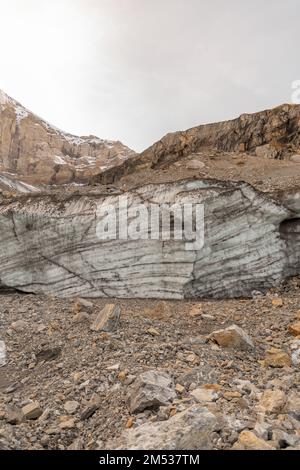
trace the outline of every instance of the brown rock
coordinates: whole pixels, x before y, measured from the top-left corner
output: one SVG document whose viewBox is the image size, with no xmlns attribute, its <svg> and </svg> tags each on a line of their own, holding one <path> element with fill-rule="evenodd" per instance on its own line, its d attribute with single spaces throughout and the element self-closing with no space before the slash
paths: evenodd
<svg viewBox="0 0 300 470">
<path fill-rule="evenodd" d="M 214 341 L 216 343 L 221 347 L 237 349 L 245 350 L 254 348 L 254 345 L 250 337 L 239 327 L 235 325 L 233 325 L 223 330 L 215 331 L 208 336 L 208 340 Z"/>
<path fill-rule="evenodd" d="M 233 399 L 238 399 L 242 397 L 242 394 L 240 392 L 234 391 L 227 391 L 223 393 L 224 398 L 225 398 L 229 401 Z"/>
<path fill-rule="evenodd" d="M 263 362 L 265 366 L 269 366 L 275 368 L 291 367 L 291 358 L 288 354 L 283 351 L 279 349 L 273 348 L 272 348 L 266 351 L 266 353 L 265 358 Z"/>
<path fill-rule="evenodd" d="M 273 299 L 272 302 L 273 307 L 275 307 L 279 308 L 283 306 L 283 300 L 280 298 L 275 298 L 277 299 Z"/>
<path fill-rule="evenodd" d="M 283 409 L 286 403 L 286 395 L 283 391 L 279 390 L 266 390 L 263 394 L 259 402 L 258 407 L 261 410 L 268 413 L 276 413 L 276 414 L 280 413 Z"/>
<path fill-rule="evenodd" d="M 27 405 L 22 408 L 22 412 L 25 420 L 35 420 L 39 418 L 43 413 L 43 412 L 38 402 L 34 402 Z"/>
<path fill-rule="evenodd" d="M 126 428 L 129 429 L 131 429 L 132 428 L 134 423 L 134 419 L 133 418 L 129 418 L 126 424 Z"/>
<path fill-rule="evenodd" d="M 73 429 L 75 426 L 75 421 L 74 419 L 67 416 L 66 417 L 62 416 L 60 419 L 61 422 L 59 424 L 60 429 L 64 430 L 67 429 Z"/>
<path fill-rule="evenodd" d="M 149 334 L 152 336 L 160 336 L 160 332 L 156 329 L 152 327 L 148 329 L 147 332 Z"/>
<path fill-rule="evenodd" d="M 94 304 L 86 299 L 79 298 L 75 300 L 74 304 L 73 309 L 75 313 L 78 313 L 82 311 L 92 311 L 94 308 Z"/>
<path fill-rule="evenodd" d="M 219 393 L 214 390 L 208 389 L 203 387 L 194 390 L 190 393 L 195 399 L 196 401 L 200 403 L 207 402 L 213 402 L 217 400 L 219 395 L 217 394 Z"/>
<path fill-rule="evenodd" d="M 189 314 L 192 318 L 199 317 L 201 316 L 203 312 L 201 306 L 197 306 L 193 307 L 190 311 Z"/>
<path fill-rule="evenodd" d="M 11 408 L 6 412 L 4 417 L 5 417 L 6 422 L 12 425 L 17 425 L 21 423 L 23 419 L 23 415 L 21 411 L 20 410 L 15 408 Z"/>
<path fill-rule="evenodd" d="M 300 321 L 297 321 L 297 322 L 289 326 L 289 331 L 292 335 L 296 337 L 299 336 L 300 336 Z"/>
<path fill-rule="evenodd" d="M 120 319 L 120 313 L 121 315 L 120 307 L 113 304 L 107 304 L 104 308 L 98 315 L 92 325 L 90 329 L 98 333 L 99 331 L 110 332 L 116 330 Z"/>
<path fill-rule="evenodd" d="M 253 432 L 249 431 L 243 431 L 239 436 L 238 440 L 234 445 L 232 449 L 235 450 L 248 450 L 252 451 L 257 450 L 276 450 L 275 448 L 262 439 L 257 437 Z"/>
<path fill-rule="evenodd" d="M 185 387 L 180 384 L 176 384 L 175 388 L 176 392 L 180 394 L 184 393 L 185 389 Z"/>
<path fill-rule="evenodd" d="M 75 324 L 79 324 L 83 323 L 88 322 L 90 317 L 89 316 L 88 314 L 80 311 L 72 318 L 72 322 Z"/>
<path fill-rule="evenodd" d="M 80 451 L 84 449 L 84 444 L 81 438 L 76 438 L 68 448 L 68 450 L 75 451 Z"/>
</svg>

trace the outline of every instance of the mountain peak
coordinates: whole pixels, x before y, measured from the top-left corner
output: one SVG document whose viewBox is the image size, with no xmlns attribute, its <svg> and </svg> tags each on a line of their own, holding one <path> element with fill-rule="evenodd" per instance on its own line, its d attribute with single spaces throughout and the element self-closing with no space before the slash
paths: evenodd
<svg viewBox="0 0 300 470">
<path fill-rule="evenodd" d="M 113 167 L 119 165 L 136 153 L 118 141 L 112 141 L 94 137 L 79 137 L 65 132 L 50 124 L 27 109 L 0 89 L 0 172 L 8 172 L 13 175 L 18 175 L 28 182 L 34 184 L 66 184 L 74 182 L 85 183 L 89 181 L 91 177 Z M 8 108 L 9 112 L 5 112 Z"/>
<path fill-rule="evenodd" d="M 11 102 L 12 100 L 7 94 L 0 89 L 0 104 L 2 105 L 6 105 L 6 104 Z"/>
</svg>

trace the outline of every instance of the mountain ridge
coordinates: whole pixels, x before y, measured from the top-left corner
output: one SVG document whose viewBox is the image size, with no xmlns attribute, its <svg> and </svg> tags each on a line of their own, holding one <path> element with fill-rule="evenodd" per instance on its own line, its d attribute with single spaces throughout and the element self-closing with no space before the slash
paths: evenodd
<svg viewBox="0 0 300 470">
<path fill-rule="evenodd" d="M 117 166 L 126 159 L 134 156 L 135 152 L 118 141 L 105 140 L 94 136 L 77 136 L 64 132 L 33 113 L 2 91 L 0 91 L 0 171 L 5 171 L 13 173 L 27 179 L 29 183 L 38 184 L 66 184 L 74 182 L 83 183 L 88 182 L 91 176 L 113 166 Z"/>
</svg>

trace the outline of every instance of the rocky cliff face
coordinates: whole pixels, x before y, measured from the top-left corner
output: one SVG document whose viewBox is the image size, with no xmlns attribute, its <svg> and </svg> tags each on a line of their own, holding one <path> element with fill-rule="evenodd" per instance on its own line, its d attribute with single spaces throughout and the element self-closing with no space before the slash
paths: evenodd
<svg viewBox="0 0 300 470">
<path fill-rule="evenodd" d="M 77 137 L 63 132 L 52 126 L 29 111 L 0 90 L 0 172 L 6 171 L 25 179 L 32 184 L 66 184 L 72 182 L 87 182 L 94 176 L 112 167 L 116 167 L 133 156 L 134 152 L 120 142 L 103 140 L 94 136 L 84 137 Z"/>
<path fill-rule="evenodd" d="M 96 181 L 109 182 L 116 181 L 125 175 L 146 167 L 154 169 L 163 168 L 192 154 L 196 154 L 204 150 L 216 150 L 226 152 L 242 153 L 246 152 L 255 155 L 259 158 L 287 159 L 300 154 L 300 105 L 290 105 L 286 104 L 276 108 L 253 114 L 245 114 L 234 120 L 198 126 L 188 130 L 168 134 L 141 154 L 117 167 L 108 169 L 100 175 L 95 177 Z"/>
<path fill-rule="evenodd" d="M 164 184 L 143 186 L 127 193 L 76 195 L 69 197 L 39 195 L 24 196 L 0 207 L 0 284 L 28 292 L 55 294 L 62 297 L 80 296 L 85 297 L 163 298 L 170 299 L 209 297 L 216 298 L 250 296 L 253 290 L 263 291 L 278 284 L 291 274 L 299 274 L 299 226 L 291 221 L 300 217 L 300 212 L 257 191 L 246 183 L 234 183 L 196 180 Z M 127 198 L 129 208 L 141 203 L 146 205 L 167 203 L 172 204 L 196 203 L 205 205 L 204 245 L 194 246 L 191 250 L 186 250 L 186 240 L 162 239 L 150 239 L 147 226 L 141 238 L 100 240 L 97 234 L 98 223 L 102 220 L 97 209 L 103 205 L 115 207 L 118 214 L 120 195 Z M 299 197 L 299 193 L 293 193 L 294 201 Z"/>
</svg>

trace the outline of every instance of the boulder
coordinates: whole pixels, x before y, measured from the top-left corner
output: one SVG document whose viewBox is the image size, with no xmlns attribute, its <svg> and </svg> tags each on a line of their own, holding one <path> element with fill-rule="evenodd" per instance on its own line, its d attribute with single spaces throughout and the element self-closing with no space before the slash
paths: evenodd
<svg viewBox="0 0 300 470">
<path fill-rule="evenodd" d="M 219 428 L 217 418 L 205 408 L 200 407 L 195 405 L 165 421 L 153 423 L 147 423 L 133 429 L 125 430 L 120 439 L 109 445 L 110 449 L 139 450 L 204 450 L 211 449 L 213 445 L 212 441 L 213 433 Z"/>
<path fill-rule="evenodd" d="M 97 332 L 102 331 L 107 332 L 111 332 L 116 330 L 120 319 L 121 312 L 120 307 L 113 304 L 107 304 L 104 308 L 98 315 L 91 326 L 91 330 Z"/>
<path fill-rule="evenodd" d="M 260 438 L 256 436 L 253 432 L 249 431 L 243 431 L 239 436 L 238 440 L 234 445 L 232 449 L 235 450 L 243 450 L 254 451 L 263 450 L 265 451 L 276 450 L 276 448 L 272 446 L 272 445 Z"/>
<path fill-rule="evenodd" d="M 289 331 L 292 335 L 296 337 L 299 336 L 300 338 L 300 321 L 298 321 L 293 324 L 289 326 Z"/>
<path fill-rule="evenodd" d="M 130 389 L 128 399 L 130 413 L 136 413 L 144 411 L 146 409 L 157 408 L 164 405 L 169 405 L 177 397 L 174 382 L 167 373 L 152 370 L 142 373 L 136 380 Z"/>
<path fill-rule="evenodd" d="M 236 325 L 233 325 L 223 330 L 218 330 L 213 332 L 208 336 L 208 340 L 212 341 L 218 344 L 219 346 L 227 348 L 245 350 L 254 349 L 254 344 L 252 340 L 244 330 Z"/>
<path fill-rule="evenodd" d="M 43 413 L 39 403 L 37 402 L 32 402 L 22 408 L 22 412 L 25 420 L 35 420 L 40 417 Z"/>
<path fill-rule="evenodd" d="M 265 413 L 276 414 L 280 413 L 283 409 L 286 403 L 286 395 L 283 391 L 279 390 L 266 390 L 263 394 L 260 400 L 258 405 L 258 409 Z"/>
<path fill-rule="evenodd" d="M 279 349 L 275 348 L 270 348 L 272 349 L 267 350 L 265 354 L 265 358 L 263 362 L 265 366 L 276 368 L 290 367 L 292 362 L 291 357 L 285 352 Z"/>
</svg>

